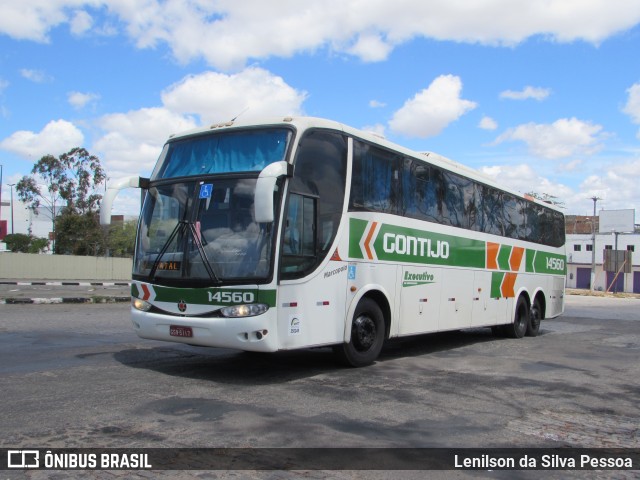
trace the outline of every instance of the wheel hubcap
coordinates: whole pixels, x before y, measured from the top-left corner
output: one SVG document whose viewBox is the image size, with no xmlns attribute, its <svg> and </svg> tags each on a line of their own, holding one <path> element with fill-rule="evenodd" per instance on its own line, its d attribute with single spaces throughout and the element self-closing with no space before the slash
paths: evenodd
<svg viewBox="0 0 640 480">
<path fill-rule="evenodd" d="M 352 330 L 352 340 L 353 344 L 358 351 L 366 351 L 370 349 L 375 342 L 376 334 L 376 326 L 374 321 L 369 317 L 365 315 L 361 315 L 354 320 Z"/>
</svg>

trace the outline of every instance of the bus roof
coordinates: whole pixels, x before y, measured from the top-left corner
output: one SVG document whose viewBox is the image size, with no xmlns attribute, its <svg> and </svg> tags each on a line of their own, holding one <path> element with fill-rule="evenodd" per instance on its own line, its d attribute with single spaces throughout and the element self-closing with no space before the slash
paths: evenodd
<svg viewBox="0 0 640 480">
<path fill-rule="evenodd" d="M 377 133 L 361 130 L 336 121 L 317 117 L 299 116 L 282 116 L 280 117 L 267 117 L 259 119 L 235 119 L 178 133 L 170 136 L 169 141 L 173 141 L 190 136 L 200 135 L 221 130 L 265 126 L 292 126 L 301 131 L 311 128 L 322 128 L 341 131 L 347 134 L 398 152 L 411 157 L 459 174 L 514 195 L 534 202 L 549 208 L 560 211 L 558 207 L 552 204 L 535 198 L 498 184 L 494 179 L 477 170 L 433 152 L 418 152 L 390 141 Z"/>
</svg>

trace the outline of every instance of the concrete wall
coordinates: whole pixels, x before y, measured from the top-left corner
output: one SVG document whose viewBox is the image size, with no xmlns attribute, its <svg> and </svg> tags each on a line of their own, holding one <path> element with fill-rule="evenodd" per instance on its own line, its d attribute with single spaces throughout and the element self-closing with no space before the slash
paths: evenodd
<svg viewBox="0 0 640 480">
<path fill-rule="evenodd" d="M 31 280 L 118 280 L 127 281 L 131 280 L 132 258 L 114 258 L 56 255 L 45 255 L 4 252 L 0 254 L 0 279 Z"/>
</svg>

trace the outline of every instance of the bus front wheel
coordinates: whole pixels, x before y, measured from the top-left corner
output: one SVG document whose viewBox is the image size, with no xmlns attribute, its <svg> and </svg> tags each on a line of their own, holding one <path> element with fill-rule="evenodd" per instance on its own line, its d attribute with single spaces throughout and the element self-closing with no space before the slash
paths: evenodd
<svg viewBox="0 0 640 480">
<path fill-rule="evenodd" d="M 374 362 L 379 355 L 383 346 L 385 334 L 385 326 L 383 313 L 378 304 L 373 300 L 369 298 L 364 298 L 359 303 L 354 313 L 351 326 L 351 338 L 349 342 L 334 346 L 334 351 L 338 356 L 342 362 L 349 366 L 356 367 L 360 367 L 368 365 Z"/>
</svg>

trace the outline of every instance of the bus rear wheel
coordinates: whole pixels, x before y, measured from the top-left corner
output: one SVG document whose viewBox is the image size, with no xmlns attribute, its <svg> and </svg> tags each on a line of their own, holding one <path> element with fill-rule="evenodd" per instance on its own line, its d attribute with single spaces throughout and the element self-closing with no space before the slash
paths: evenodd
<svg viewBox="0 0 640 480">
<path fill-rule="evenodd" d="M 377 303 L 369 298 L 364 298 L 359 303 L 354 313 L 351 328 L 351 337 L 349 342 L 334 346 L 334 351 L 343 363 L 352 367 L 360 367 L 368 365 L 374 362 L 381 352 L 384 343 L 385 331 L 384 317 L 382 311 Z"/>
<path fill-rule="evenodd" d="M 542 310 L 540 303 L 538 299 L 536 299 L 533 304 L 530 310 L 529 315 L 529 323 L 527 327 L 526 334 L 528 336 L 534 337 L 538 335 L 540 327 L 541 320 L 543 319 Z"/>
<path fill-rule="evenodd" d="M 513 323 L 504 326 L 504 329 L 507 336 L 511 338 L 522 338 L 526 333 L 530 323 L 529 307 L 526 300 L 522 295 L 518 299 L 515 310 L 514 319 Z"/>
</svg>

